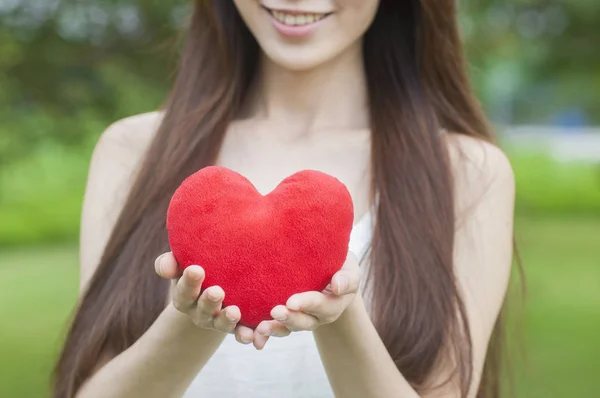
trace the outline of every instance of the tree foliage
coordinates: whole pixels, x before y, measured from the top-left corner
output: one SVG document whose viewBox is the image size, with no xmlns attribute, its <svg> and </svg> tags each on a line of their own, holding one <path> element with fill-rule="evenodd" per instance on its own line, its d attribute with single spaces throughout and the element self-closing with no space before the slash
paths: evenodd
<svg viewBox="0 0 600 398">
<path fill-rule="evenodd" d="M 16 157 L 26 155 L 35 147 L 49 141 L 73 146 L 95 136 L 114 120 L 129 115 L 154 109 L 162 103 L 173 70 L 178 32 L 189 13 L 191 1 L 125 0 L 2 0 L 0 7 L 0 165 Z M 473 77 L 478 91 L 494 121 L 513 123 L 552 121 L 556 114 L 574 109 L 588 117 L 591 122 L 598 122 L 600 105 L 596 95 L 600 91 L 599 56 L 596 40 L 600 27 L 595 16 L 600 15 L 600 3 L 590 0 L 572 2 L 535 0 L 504 1 L 494 0 L 464 0 L 460 2 L 462 27 L 473 69 Z"/>
</svg>

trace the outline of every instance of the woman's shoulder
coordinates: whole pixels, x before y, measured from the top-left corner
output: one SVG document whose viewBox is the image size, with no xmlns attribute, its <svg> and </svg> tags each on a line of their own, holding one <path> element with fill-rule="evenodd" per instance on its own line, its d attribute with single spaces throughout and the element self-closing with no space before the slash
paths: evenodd
<svg viewBox="0 0 600 398">
<path fill-rule="evenodd" d="M 130 176 L 143 157 L 161 123 L 163 116 L 162 112 L 151 112 L 128 117 L 113 123 L 102 133 L 93 151 L 91 162 L 91 171 L 96 173 L 91 173 L 90 177 L 100 174 L 111 173 L 114 179 L 117 172 L 119 176 Z M 117 179 L 126 179 L 122 177 Z"/>
<path fill-rule="evenodd" d="M 129 151 L 130 154 L 136 152 L 143 153 L 152 140 L 162 121 L 163 115 L 162 110 L 136 115 L 121 119 L 111 124 L 102 134 L 96 146 L 96 150 L 101 150 L 105 147 L 119 147 L 123 150 Z"/>
<path fill-rule="evenodd" d="M 128 117 L 117 121 L 107 127 L 98 140 L 94 149 L 91 161 L 91 167 L 97 170 L 110 169 L 114 172 L 117 167 L 121 174 L 128 173 L 135 168 L 142 158 L 156 133 L 162 121 L 163 113 L 157 111 Z"/>
<path fill-rule="evenodd" d="M 514 195 L 514 173 L 509 159 L 505 152 L 497 145 L 479 138 L 457 133 L 445 133 L 458 203 L 468 207 L 479 201 L 482 197 L 492 193 L 498 195 L 500 200 L 503 197 L 510 201 Z"/>
<path fill-rule="evenodd" d="M 137 169 L 162 120 L 162 112 L 153 112 L 129 117 L 118 121 L 109 126 L 102 134 L 95 147 L 90 164 L 83 206 L 81 232 L 81 287 L 85 285 L 93 273 L 114 225 L 126 199 Z"/>
</svg>

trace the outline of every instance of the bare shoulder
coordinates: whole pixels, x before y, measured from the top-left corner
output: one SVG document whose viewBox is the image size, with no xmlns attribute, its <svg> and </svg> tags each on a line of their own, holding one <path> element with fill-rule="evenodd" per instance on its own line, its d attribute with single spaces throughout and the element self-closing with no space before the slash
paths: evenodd
<svg viewBox="0 0 600 398">
<path fill-rule="evenodd" d="M 95 154 L 100 151 L 119 148 L 123 152 L 128 150 L 130 154 L 143 153 L 152 139 L 161 123 L 163 116 L 163 112 L 151 112 L 149 113 L 141 114 L 122 119 L 112 124 L 102 134 L 95 149 Z"/>
<path fill-rule="evenodd" d="M 461 134 L 448 133 L 446 137 L 455 185 L 456 196 L 458 205 L 469 206 L 492 194 L 508 200 L 513 200 L 515 182 L 513 169 L 507 155 L 498 146 L 480 139 Z"/>
<path fill-rule="evenodd" d="M 144 155 L 162 121 L 162 113 L 152 112 L 129 117 L 118 121 L 109 126 L 101 135 L 92 155 L 88 184 L 99 183 L 107 175 L 107 171 L 118 174 L 111 174 L 111 178 L 121 180 L 121 184 L 126 182 L 125 174 L 130 178 L 133 171 Z"/>
<path fill-rule="evenodd" d="M 513 170 L 507 156 L 499 147 L 479 139 L 464 135 L 449 133 L 444 136 L 447 142 L 455 186 L 456 225 L 453 254 L 455 277 L 465 306 L 472 342 L 473 376 L 470 397 L 475 397 L 482 374 L 488 345 L 509 284 L 513 252 L 514 202 L 515 186 Z M 452 391 L 441 391 L 442 396 L 452 396 Z"/>
<path fill-rule="evenodd" d="M 84 286 L 92 275 L 95 269 L 121 210 L 127 197 L 137 169 L 162 120 L 163 115 L 159 112 L 154 112 L 134 116 L 117 121 L 108 127 L 101 136 L 96 145 L 91 159 L 83 206 L 81 225 L 80 252 L 81 271 L 80 286 Z"/>
</svg>

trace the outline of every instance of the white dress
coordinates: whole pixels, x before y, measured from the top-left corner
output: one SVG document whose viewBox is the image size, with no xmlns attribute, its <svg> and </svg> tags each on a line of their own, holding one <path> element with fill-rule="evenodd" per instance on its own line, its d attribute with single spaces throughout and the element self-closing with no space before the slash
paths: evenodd
<svg viewBox="0 0 600 398">
<path fill-rule="evenodd" d="M 191 384 L 183 398 L 328 398 L 334 397 L 313 336 L 312 332 L 296 332 L 285 338 L 270 338 L 265 348 L 258 352 L 252 345 L 246 346 L 238 343 L 232 335 L 228 335 L 222 344 Z M 360 260 L 369 249 L 372 237 L 373 215 L 370 211 L 353 226 L 349 248 Z"/>
</svg>

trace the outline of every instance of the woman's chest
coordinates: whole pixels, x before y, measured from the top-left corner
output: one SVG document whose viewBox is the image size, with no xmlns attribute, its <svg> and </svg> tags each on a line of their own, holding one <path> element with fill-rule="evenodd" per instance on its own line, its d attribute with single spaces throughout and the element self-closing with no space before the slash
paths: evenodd
<svg viewBox="0 0 600 398">
<path fill-rule="evenodd" d="M 346 138 L 343 134 L 316 136 L 283 136 L 277 131 L 264 128 L 233 128 L 226 136 L 217 163 L 240 173 L 250 180 L 261 194 L 266 194 L 274 189 L 282 180 L 296 172 L 307 169 L 316 170 L 332 175 L 346 185 L 354 201 L 356 213 L 362 214 L 369 207 L 370 177 L 370 140 L 368 135 L 349 134 Z"/>
</svg>

